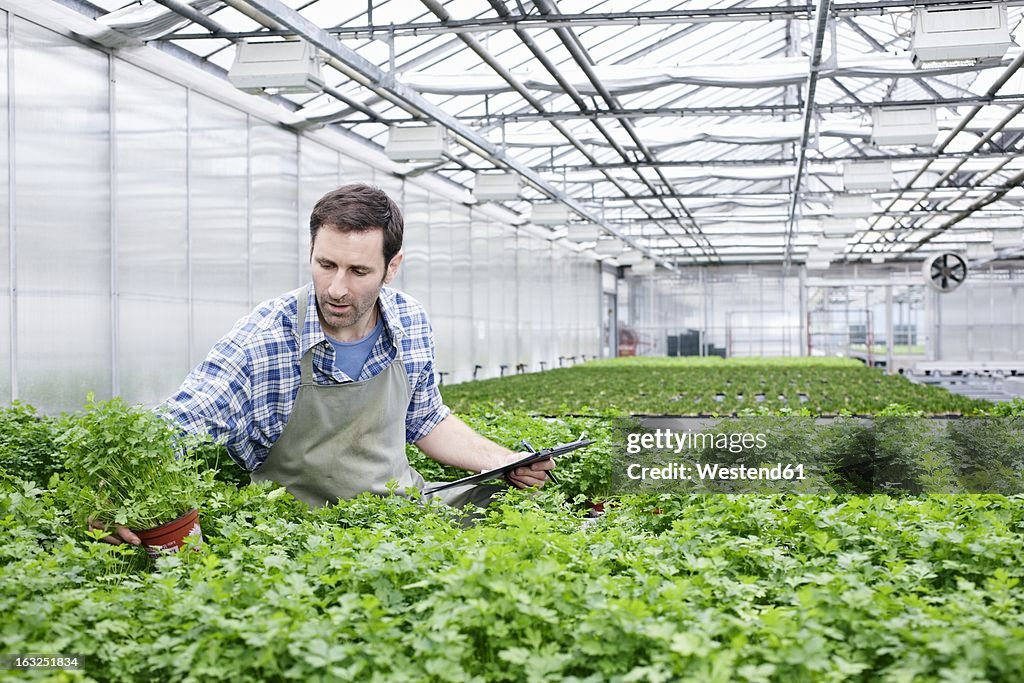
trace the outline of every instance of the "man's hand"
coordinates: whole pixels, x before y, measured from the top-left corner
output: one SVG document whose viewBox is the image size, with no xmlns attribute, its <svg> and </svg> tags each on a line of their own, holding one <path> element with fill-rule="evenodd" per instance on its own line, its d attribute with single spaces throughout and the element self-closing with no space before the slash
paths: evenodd
<svg viewBox="0 0 1024 683">
<path fill-rule="evenodd" d="M 513 470 L 506 475 L 508 481 L 518 488 L 543 487 L 548 479 L 548 472 L 554 468 L 555 464 L 552 458 L 537 461 L 527 465 L 521 466 Z M 518 459 L 528 455 L 528 453 L 513 454 L 512 459 Z"/>
<path fill-rule="evenodd" d="M 126 527 L 118 526 L 114 533 L 99 540 L 115 545 L 119 545 L 125 542 L 134 545 L 141 545 L 141 541 L 136 534 Z M 93 520 L 89 520 L 89 525 L 90 529 L 104 529 L 105 525 L 99 524 Z"/>
</svg>

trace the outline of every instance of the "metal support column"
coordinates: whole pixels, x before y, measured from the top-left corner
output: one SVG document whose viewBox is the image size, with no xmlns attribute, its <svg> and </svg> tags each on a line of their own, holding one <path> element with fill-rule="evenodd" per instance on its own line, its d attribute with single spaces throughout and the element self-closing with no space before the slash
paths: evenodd
<svg viewBox="0 0 1024 683">
<path fill-rule="evenodd" d="M 892 285 L 885 286 L 885 305 L 886 347 L 886 366 L 887 374 L 894 374 L 894 336 L 893 313 L 893 298 Z"/>
<path fill-rule="evenodd" d="M 802 267 L 799 270 L 799 309 L 800 331 L 800 355 L 809 356 L 810 352 L 809 320 L 808 311 L 807 293 L 806 268 Z"/>
</svg>

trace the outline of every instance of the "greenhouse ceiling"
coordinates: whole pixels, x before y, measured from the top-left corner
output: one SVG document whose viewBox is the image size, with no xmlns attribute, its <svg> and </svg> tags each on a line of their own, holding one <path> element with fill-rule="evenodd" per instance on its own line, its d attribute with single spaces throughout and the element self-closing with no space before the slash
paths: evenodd
<svg viewBox="0 0 1024 683">
<path fill-rule="evenodd" d="M 449 142 L 436 159 L 404 162 L 405 175 L 433 173 L 472 191 L 479 173 L 508 173 L 523 183 L 519 196 L 500 202 L 524 221 L 539 223 L 532 205 L 553 201 L 569 206 L 571 223 L 590 222 L 671 268 L 696 263 L 802 263 L 825 245 L 839 261 L 917 260 L 937 250 L 999 243 L 1001 258 L 1020 252 L 1024 169 L 1024 54 L 1018 45 L 1024 0 L 1007 3 L 908 1 L 777 3 L 754 0 L 689 2 L 546 0 L 391 0 L 363 3 L 326 0 L 62 0 L 101 26 L 127 45 L 154 45 L 227 80 L 241 42 L 307 41 L 319 51 L 323 86 L 319 92 L 259 94 L 290 112 L 289 125 L 298 130 L 334 128 L 385 149 L 394 127 L 440 123 Z M 957 30 L 980 19 L 1003 21 L 1005 42 Z M 959 44 L 989 41 L 987 55 L 963 57 Z M 540 226 L 551 239 L 565 239 L 570 225 L 556 222 Z M 925 51 L 927 41 L 944 32 L 958 34 L 935 53 Z M 940 29 L 914 37 L 927 22 Z"/>
</svg>

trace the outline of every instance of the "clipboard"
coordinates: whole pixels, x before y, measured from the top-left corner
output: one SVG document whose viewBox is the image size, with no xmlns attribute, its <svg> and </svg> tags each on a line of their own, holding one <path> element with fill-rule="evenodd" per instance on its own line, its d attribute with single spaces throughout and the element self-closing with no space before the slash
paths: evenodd
<svg viewBox="0 0 1024 683">
<path fill-rule="evenodd" d="M 501 478 L 516 468 L 535 462 L 552 458 L 571 452 L 594 443 L 593 439 L 586 439 L 582 437 L 575 441 L 534 452 L 530 452 L 521 458 L 500 467 L 465 477 L 455 481 L 447 482 L 426 488 L 422 491 L 422 495 L 429 495 L 454 487 L 480 483 Z M 529 449 L 529 444 L 524 443 Z"/>
</svg>

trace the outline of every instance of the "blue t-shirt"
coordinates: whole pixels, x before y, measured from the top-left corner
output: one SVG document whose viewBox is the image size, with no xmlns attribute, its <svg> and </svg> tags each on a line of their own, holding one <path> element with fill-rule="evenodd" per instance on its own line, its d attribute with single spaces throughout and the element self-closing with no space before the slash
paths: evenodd
<svg viewBox="0 0 1024 683">
<path fill-rule="evenodd" d="M 383 330 L 383 317 L 378 315 L 378 320 L 372 331 L 365 337 L 353 342 L 344 342 L 338 341 L 328 336 L 326 338 L 334 348 L 335 356 L 334 366 L 353 380 L 357 380 L 363 367 L 370 355 L 376 342 Z"/>
</svg>

